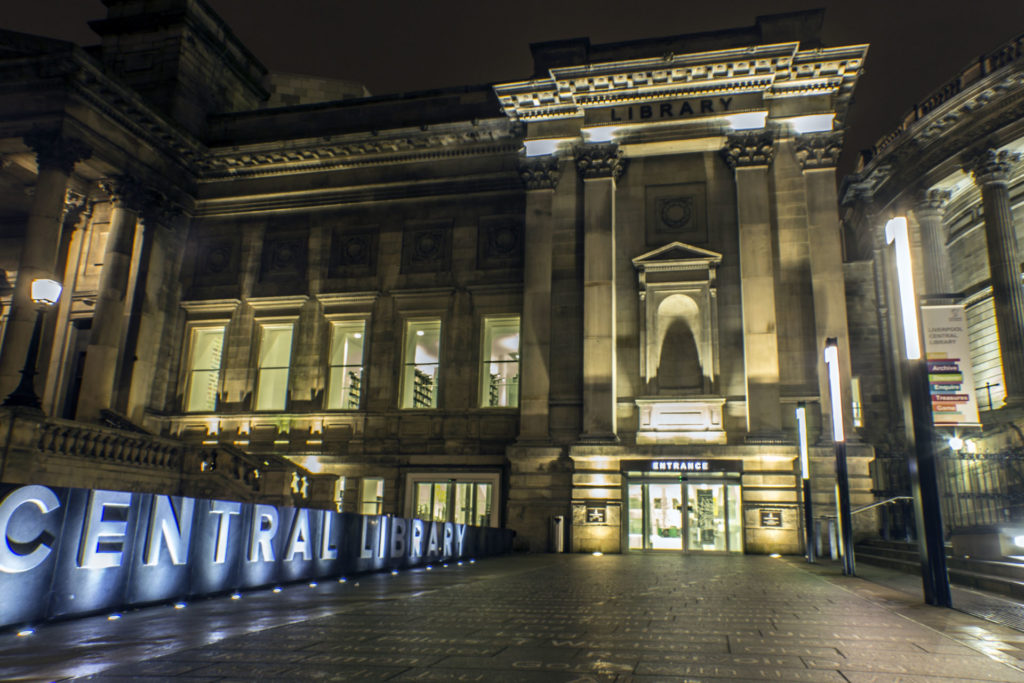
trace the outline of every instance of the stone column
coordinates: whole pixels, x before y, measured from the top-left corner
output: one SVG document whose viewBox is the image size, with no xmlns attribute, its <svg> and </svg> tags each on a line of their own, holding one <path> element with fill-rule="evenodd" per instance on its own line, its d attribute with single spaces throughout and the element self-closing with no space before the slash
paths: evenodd
<svg viewBox="0 0 1024 683">
<path fill-rule="evenodd" d="M 921 234 L 923 256 L 925 294 L 949 294 L 953 292 L 951 269 L 946 246 L 946 228 L 943 221 L 943 210 L 950 197 L 950 192 L 941 190 L 926 190 L 921 193 L 915 206 L 914 212 Z"/>
<path fill-rule="evenodd" d="M 989 265 L 1002 364 L 1006 403 L 1020 405 L 1024 400 L 1024 291 L 1021 284 L 1020 258 L 1009 198 L 1008 182 L 1013 165 L 1021 159 L 1019 154 L 990 149 L 964 161 L 981 190 Z"/>
<path fill-rule="evenodd" d="M 584 185 L 583 400 L 583 439 L 597 441 L 612 441 L 616 439 L 616 389 L 615 382 L 616 360 L 616 309 L 614 276 L 615 266 L 615 201 L 616 181 L 624 171 L 625 163 L 622 153 L 615 144 L 595 144 L 577 147 L 576 164 Z"/>
<path fill-rule="evenodd" d="M 45 278 L 57 279 L 56 264 L 67 183 L 76 163 L 89 157 L 91 152 L 79 141 L 63 137 L 58 133 L 35 132 L 24 137 L 24 142 L 35 151 L 38 170 L 30 214 L 27 221 L 10 313 L 0 348 L 0 399 L 10 393 L 20 380 L 20 371 L 25 361 L 36 315 L 35 307 L 31 300 L 31 284 L 34 279 Z"/>
<path fill-rule="evenodd" d="M 779 368 L 773 247 L 768 170 L 775 152 L 773 136 L 769 131 L 729 135 L 724 155 L 725 162 L 735 171 L 742 303 L 748 440 L 779 438 L 781 431 L 781 409 L 779 387 Z"/>
<path fill-rule="evenodd" d="M 832 337 L 837 338 L 843 413 L 844 432 L 848 441 L 856 438 L 852 428 L 851 381 L 851 358 L 847 316 L 841 237 L 839 222 L 835 170 L 842 143 L 842 132 L 835 132 L 797 135 L 795 150 L 804 175 L 807 202 L 808 239 L 816 340 L 815 349 L 821 411 L 821 441 L 830 442 L 832 438 L 828 371 L 822 358 L 826 339 Z"/>
<path fill-rule="evenodd" d="M 82 388 L 77 407 L 76 418 L 80 420 L 98 420 L 101 410 L 113 408 L 113 401 L 125 328 L 125 308 L 130 274 L 133 245 L 138 214 L 144 199 L 143 188 L 133 179 L 123 176 L 101 182 L 101 188 L 111 196 L 113 206 L 97 297 L 97 301 L 83 371 Z"/>
<path fill-rule="evenodd" d="M 558 159 L 554 155 L 524 159 L 520 167 L 520 174 L 527 189 L 524 246 L 524 265 L 523 310 L 521 322 L 521 373 L 520 442 L 544 442 L 549 440 L 550 341 L 551 333 L 552 231 L 552 208 L 555 188 L 559 177 Z"/>
</svg>

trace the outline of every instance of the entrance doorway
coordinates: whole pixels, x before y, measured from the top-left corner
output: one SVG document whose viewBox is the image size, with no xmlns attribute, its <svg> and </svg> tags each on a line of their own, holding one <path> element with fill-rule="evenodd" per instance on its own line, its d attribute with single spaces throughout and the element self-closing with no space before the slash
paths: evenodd
<svg viewBox="0 0 1024 683">
<path fill-rule="evenodd" d="M 629 550 L 668 550 L 691 552 L 743 552 L 741 487 L 738 481 L 732 482 L 725 478 L 710 479 L 646 478 L 628 480 L 628 504 L 627 517 Z"/>
</svg>

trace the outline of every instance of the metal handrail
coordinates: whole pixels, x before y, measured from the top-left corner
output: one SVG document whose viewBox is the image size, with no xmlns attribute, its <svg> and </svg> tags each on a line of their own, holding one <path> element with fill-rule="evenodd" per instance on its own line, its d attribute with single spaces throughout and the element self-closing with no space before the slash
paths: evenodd
<svg viewBox="0 0 1024 683">
<path fill-rule="evenodd" d="M 879 506 L 900 501 L 911 501 L 914 499 L 910 496 L 895 496 L 883 500 L 877 501 L 873 503 L 851 510 L 851 514 L 854 514 L 872 509 Z M 819 519 L 824 518 L 835 518 L 837 517 L 836 513 L 825 513 L 815 516 Z"/>
</svg>

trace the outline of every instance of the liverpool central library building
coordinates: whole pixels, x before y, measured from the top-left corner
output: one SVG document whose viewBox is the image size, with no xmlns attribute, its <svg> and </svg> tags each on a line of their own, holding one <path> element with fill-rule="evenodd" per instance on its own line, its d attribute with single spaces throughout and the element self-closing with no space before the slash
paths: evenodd
<svg viewBox="0 0 1024 683">
<path fill-rule="evenodd" d="M 202 0 L 147 4 L 107 0 L 108 17 L 91 23 L 102 42 L 89 48 L 13 33 L 0 33 L 3 268 L 6 275 L 0 392 L 11 393 L 33 340 L 32 279 L 45 275 L 64 282 L 63 296 L 43 319 L 37 387 L 44 415 L 32 416 L 34 434 L 91 434 L 90 439 L 148 439 L 222 453 L 220 463 L 255 463 L 242 480 L 269 479 L 273 463 L 292 462 L 291 492 L 326 486 L 340 510 L 512 528 L 522 550 L 625 551 L 796 553 L 804 547 L 797 406 L 805 408 L 813 503 L 822 516 L 834 510 L 834 450 L 826 340 L 835 340 L 853 506 L 871 502 L 871 446 L 858 441 L 859 397 L 849 346 L 865 304 L 848 304 L 834 170 L 866 45 L 827 47 L 820 43 L 821 11 L 760 17 L 752 27 L 604 45 L 574 39 L 533 45 L 534 73 L 519 82 L 373 97 L 357 84 L 270 73 Z M 69 438 L 30 442 L 60 467 L 19 466 L 10 454 L 4 481 L 116 487 L 107 469 L 74 465 Z M 119 484 L 145 490 L 142 475 Z"/>
</svg>

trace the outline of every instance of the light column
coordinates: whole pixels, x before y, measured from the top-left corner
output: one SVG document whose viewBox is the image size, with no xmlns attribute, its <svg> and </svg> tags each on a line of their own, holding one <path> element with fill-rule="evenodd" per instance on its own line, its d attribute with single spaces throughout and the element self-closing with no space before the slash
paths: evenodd
<svg viewBox="0 0 1024 683">
<path fill-rule="evenodd" d="M 138 213 L 143 201 L 143 188 L 133 179 L 124 176 L 103 181 L 101 188 L 110 195 L 113 203 L 105 252 L 90 335 L 83 372 L 82 386 L 77 407 L 76 418 L 82 420 L 98 420 L 101 410 L 112 409 L 119 360 L 125 327 L 125 306 L 131 267 L 132 252 Z"/>
<path fill-rule="evenodd" d="M 36 311 L 31 299 L 31 288 L 33 280 L 52 277 L 55 272 L 67 183 L 76 163 L 90 157 L 90 151 L 79 141 L 66 138 L 57 133 L 35 132 L 24 137 L 24 142 L 35 152 L 38 170 L 30 212 L 26 225 L 25 236 L 18 268 L 11 308 L 0 353 L 0 395 L 6 395 L 18 384 L 22 365 L 28 351 L 36 319 Z"/>
<path fill-rule="evenodd" d="M 547 442 L 549 438 L 550 349 L 551 335 L 552 227 L 552 211 L 554 195 L 559 176 L 558 159 L 554 154 L 525 159 L 520 165 L 520 174 L 527 189 L 524 244 L 524 259 L 523 312 L 521 322 L 521 371 L 520 442 Z"/>
<path fill-rule="evenodd" d="M 781 433 L 781 418 L 779 384 L 779 365 L 771 209 L 769 185 L 769 169 L 775 151 L 773 135 L 768 131 L 729 135 L 723 157 L 735 173 L 743 324 L 748 440 L 778 438 Z"/>
<path fill-rule="evenodd" d="M 1020 160 L 1020 155 L 991 149 L 966 161 L 981 192 L 984 215 L 987 250 L 1002 364 L 1006 403 L 1017 404 L 1024 402 L 1024 292 L 1021 285 L 1020 259 L 1011 209 L 1008 185 L 1011 169 Z"/>
<path fill-rule="evenodd" d="M 615 381 L 616 359 L 616 311 L 614 274 L 615 258 L 615 201 L 616 181 L 625 170 L 625 159 L 616 144 L 588 144 L 576 148 L 576 165 L 584 184 L 583 397 L 583 439 L 601 441 L 616 440 L 616 392 Z"/>
</svg>

